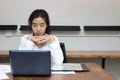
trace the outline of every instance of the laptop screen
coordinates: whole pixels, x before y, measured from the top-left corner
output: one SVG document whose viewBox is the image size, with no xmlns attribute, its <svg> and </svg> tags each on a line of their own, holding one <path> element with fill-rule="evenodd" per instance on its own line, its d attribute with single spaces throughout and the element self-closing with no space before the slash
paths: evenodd
<svg viewBox="0 0 120 80">
<path fill-rule="evenodd" d="M 13 75 L 43 75 L 41 76 L 47 75 L 51 75 L 51 60 L 50 51 L 46 50 L 10 50 L 9 52 L 10 60 L 11 70 Z"/>
</svg>

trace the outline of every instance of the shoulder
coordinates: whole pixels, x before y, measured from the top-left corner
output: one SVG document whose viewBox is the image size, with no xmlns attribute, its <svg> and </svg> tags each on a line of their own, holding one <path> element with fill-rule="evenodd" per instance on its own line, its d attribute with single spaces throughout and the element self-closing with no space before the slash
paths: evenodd
<svg viewBox="0 0 120 80">
<path fill-rule="evenodd" d="M 59 42 L 59 40 L 57 36 L 53 35 L 52 36 L 54 37 L 55 41 L 56 43 L 56 41 Z"/>
<path fill-rule="evenodd" d="M 55 40 L 58 40 L 58 37 L 54 35 L 50 35 L 53 36 Z"/>
<path fill-rule="evenodd" d="M 55 41 L 59 41 L 57 36 L 49 34 L 45 34 L 51 36 L 53 36 L 54 37 Z"/>
</svg>

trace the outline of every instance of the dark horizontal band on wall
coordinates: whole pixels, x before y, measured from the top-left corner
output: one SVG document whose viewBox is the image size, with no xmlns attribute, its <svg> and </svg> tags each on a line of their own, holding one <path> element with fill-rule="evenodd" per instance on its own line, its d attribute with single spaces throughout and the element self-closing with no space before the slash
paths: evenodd
<svg viewBox="0 0 120 80">
<path fill-rule="evenodd" d="M 20 30 L 30 30 L 30 27 L 27 25 L 21 25 L 19 29 Z"/>
<path fill-rule="evenodd" d="M 52 26 L 54 25 L 50 26 L 52 31 L 81 31 L 80 26 Z M 30 27 L 27 25 L 21 25 L 20 30 L 30 30 Z"/>
<path fill-rule="evenodd" d="M 52 24 L 51 29 L 53 31 L 81 31 L 80 26 L 54 26 L 56 25 L 53 26 Z"/>
<path fill-rule="evenodd" d="M 84 30 L 87 31 L 120 31 L 120 26 L 84 26 Z"/>
<path fill-rule="evenodd" d="M 17 25 L 0 25 L 0 30 L 16 30 L 17 29 Z"/>
</svg>

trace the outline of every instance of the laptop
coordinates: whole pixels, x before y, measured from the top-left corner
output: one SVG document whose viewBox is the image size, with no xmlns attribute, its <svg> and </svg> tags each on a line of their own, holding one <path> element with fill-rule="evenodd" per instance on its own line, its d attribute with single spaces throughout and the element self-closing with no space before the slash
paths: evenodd
<svg viewBox="0 0 120 80">
<path fill-rule="evenodd" d="M 33 76 L 50 76 L 51 74 L 51 56 L 50 51 L 46 50 L 10 50 L 9 53 L 10 59 L 11 73 L 15 76 L 30 76 L 28 75 Z"/>
</svg>

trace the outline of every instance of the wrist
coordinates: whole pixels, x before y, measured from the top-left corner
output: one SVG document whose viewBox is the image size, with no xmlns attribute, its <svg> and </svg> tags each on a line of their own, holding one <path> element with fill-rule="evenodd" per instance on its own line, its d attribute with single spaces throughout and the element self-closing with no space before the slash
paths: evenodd
<svg viewBox="0 0 120 80">
<path fill-rule="evenodd" d="M 55 41 L 54 36 L 50 36 L 50 41 L 51 43 Z"/>
<path fill-rule="evenodd" d="M 32 42 L 32 36 L 28 36 L 27 39 L 27 40 L 31 40 Z"/>
</svg>

